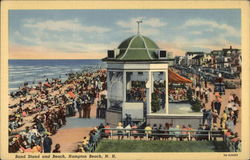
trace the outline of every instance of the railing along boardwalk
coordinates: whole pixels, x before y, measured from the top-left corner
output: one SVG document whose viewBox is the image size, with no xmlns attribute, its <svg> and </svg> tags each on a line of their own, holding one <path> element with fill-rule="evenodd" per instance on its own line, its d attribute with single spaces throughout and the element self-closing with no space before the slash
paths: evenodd
<svg viewBox="0 0 250 160">
<path fill-rule="evenodd" d="M 121 138 L 121 136 L 123 140 L 127 140 L 126 139 L 130 140 L 135 136 L 141 140 L 150 140 L 154 139 L 167 138 L 173 140 L 183 139 L 200 141 L 203 140 L 207 140 L 209 141 L 214 140 L 218 140 L 226 142 L 226 138 L 223 131 L 203 130 L 176 130 L 178 129 L 172 130 L 159 130 L 156 132 L 152 131 L 154 130 L 136 129 L 126 129 L 108 128 L 105 128 L 98 130 L 94 136 L 95 136 L 95 141 L 94 141 L 90 144 L 88 148 L 88 152 L 94 152 L 98 144 L 101 140 L 102 138 L 117 139 Z M 235 149 L 234 148 L 233 149 L 229 149 L 232 153 Z M 225 143 L 228 144 L 228 148 L 232 148 L 232 146 L 229 146 L 229 143 Z"/>
</svg>

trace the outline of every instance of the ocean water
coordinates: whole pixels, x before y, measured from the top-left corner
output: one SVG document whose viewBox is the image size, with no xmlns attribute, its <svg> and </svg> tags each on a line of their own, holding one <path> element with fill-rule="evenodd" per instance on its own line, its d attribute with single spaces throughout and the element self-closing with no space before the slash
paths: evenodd
<svg viewBox="0 0 250 160">
<path fill-rule="evenodd" d="M 59 78 L 63 80 L 61 81 L 65 81 L 67 77 L 67 73 L 73 72 L 90 71 L 104 68 L 107 66 L 100 60 L 9 60 L 9 93 L 15 91 L 26 82 L 30 85 L 37 85 L 39 81 L 40 82 L 44 82 L 47 78 L 51 79 L 52 78 Z"/>
</svg>

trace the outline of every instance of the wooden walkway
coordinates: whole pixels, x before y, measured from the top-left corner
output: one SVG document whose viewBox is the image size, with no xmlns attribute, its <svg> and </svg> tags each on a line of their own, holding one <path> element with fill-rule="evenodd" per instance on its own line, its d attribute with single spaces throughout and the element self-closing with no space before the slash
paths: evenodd
<svg viewBox="0 0 250 160">
<path fill-rule="evenodd" d="M 78 143 L 79 143 L 82 141 L 84 136 L 88 136 L 89 132 L 96 126 L 103 122 L 105 120 L 101 119 L 95 119 L 96 115 L 96 103 L 91 106 L 91 118 L 89 119 L 77 118 L 79 117 L 77 113 L 75 117 L 73 117 L 67 118 L 67 121 L 66 126 L 58 130 L 58 131 L 55 135 L 51 136 L 53 142 L 52 149 L 53 150 L 55 145 L 58 143 L 61 147 L 61 152 L 64 153 L 70 153 L 75 152 Z"/>
</svg>

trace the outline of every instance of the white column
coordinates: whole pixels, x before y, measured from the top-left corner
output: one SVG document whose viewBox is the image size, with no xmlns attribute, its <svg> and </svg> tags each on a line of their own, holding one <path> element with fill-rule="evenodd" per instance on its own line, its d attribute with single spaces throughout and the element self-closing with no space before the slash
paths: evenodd
<svg viewBox="0 0 250 160">
<path fill-rule="evenodd" d="M 148 71 L 148 80 L 149 88 L 147 88 L 147 114 L 151 114 L 151 99 L 152 89 L 151 91 L 152 87 L 152 72 L 150 71 Z"/>
<path fill-rule="evenodd" d="M 126 90 L 127 86 L 126 79 L 126 70 L 123 70 L 123 98 L 122 109 L 122 113 L 123 111 L 123 109 L 126 103 Z M 121 114 L 123 115 L 123 113 Z M 123 118 L 125 117 L 121 117 Z"/>
<path fill-rule="evenodd" d="M 107 74 L 107 108 L 110 108 L 110 100 L 109 102 L 110 94 L 110 85 L 111 87 L 110 80 L 110 74 L 109 76 L 110 72 L 108 69 Z"/>
<path fill-rule="evenodd" d="M 168 95 L 168 66 L 165 72 L 165 79 L 166 83 L 165 90 L 166 93 L 164 94 L 166 94 L 165 99 L 165 113 L 168 114 L 169 101 L 167 100 L 169 100 Z"/>
</svg>

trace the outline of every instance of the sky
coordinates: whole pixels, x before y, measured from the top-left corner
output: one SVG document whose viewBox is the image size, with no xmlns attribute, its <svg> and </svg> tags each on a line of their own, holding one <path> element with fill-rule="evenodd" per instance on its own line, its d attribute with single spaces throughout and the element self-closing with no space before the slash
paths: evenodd
<svg viewBox="0 0 250 160">
<path fill-rule="evenodd" d="M 120 43 L 127 38 L 137 33 L 137 20 L 143 21 L 140 27 L 141 34 L 148 37 L 157 43 L 159 47 L 173 53 L 175 55 L 182 56 L 188 51 L 201 51 L 208 52 L 216 49 L 229 48 L 230 44 L 234 48 L 240 48 L 241 42 L 241 15 L 239 9 L 223 9 L 197 10 L 175 10 L 171 9 L 157 10 L 148 9 L 134 10 L 92 10 L 9 10 L 9 55 L 10 59 L 99 59 L 105 57 L 107 50 L 117 48 Z"/>
</svg>

